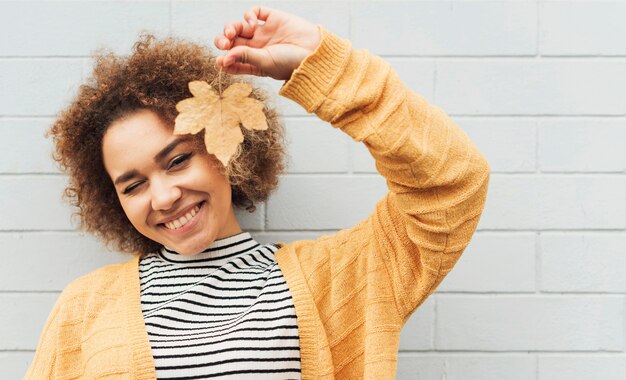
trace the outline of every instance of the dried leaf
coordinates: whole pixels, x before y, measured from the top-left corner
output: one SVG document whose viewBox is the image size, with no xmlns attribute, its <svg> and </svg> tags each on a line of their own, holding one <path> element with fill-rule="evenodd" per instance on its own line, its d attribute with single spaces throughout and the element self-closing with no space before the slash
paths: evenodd
<svg viewBox="0 0 626 380">
<path fill-rule="evenodd" d="M 240 124 L 250 130 L 264 130 L 268 128 L 267 121 L 263 109 L 263 102 L 248 97 L 252 91 L 251 85 L 244 83 L 235 83 L 224 90 L 221 96 L 207 83 L 203 81 L 193 81 L 188 84 L 193 97 L 185 99 L 177 103 L 176 108 L 179 113 L 175 120 L 175 127 L 174 134 L 195 134 L 205 128 L 205 145 L 208 152 L 215 155 L 226 167 L 231 157 L 236 153 L 239 144 L 244 140 Z"/>
</svg>

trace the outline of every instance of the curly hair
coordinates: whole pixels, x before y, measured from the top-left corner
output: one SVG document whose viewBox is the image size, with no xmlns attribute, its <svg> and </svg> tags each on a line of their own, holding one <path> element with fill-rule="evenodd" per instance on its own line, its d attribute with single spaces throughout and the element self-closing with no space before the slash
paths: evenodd
<svg viewBox="0 0 626 380">
<path fill-rule="evenodd" d="M 215 58 L 207 47 L 170 37 L 160 41 L 146 33 L 135 43 L 131 55 L 124 57 L 105 50 L 96 53 L 92 77 L 80 87 L 76 97 L 66 109 L 61 112 L 49 131 L 55 146 L 54 159 L 69 177 L 69 184 L 65 190 L 65 198 L 74 206 L 82 229 L 95 234 L 109 246 L 124 252 L 141 254 L 158 249 L 159 244 L 140 234 L 132 225 L 124 213 L 112 182 L 104 166 L 102 156 L 102 139 L 108 127 L 114 122 L 142 109 L 152 110 L 172 127 L 177 114 L 175 106 L 178 101 L 191 96 L 187 84 L 193 80 L 203 80 L 215 85 L 220 75 L 215 66 Z M 284 168 L 284 129 L 276 111 L 268 106 L 266 93 L 256 87 L 252 93 L 253 97 L 264 102 L 264 110 L 269 128 L 263 131 L 249 131 L 243 127 L 244 140 L 236 154 L 222 171 L 230 181 L 232 192 L 232 204 L 254 213 L 254 203 L 265 201 L 278 184 L 278 179 Z M 224 88 L 235 82 L 235 77 L 223 73 L 220 79 Z M 196 141 L 203 146 L 203 133 L 195 135 Z"/>
</svg>

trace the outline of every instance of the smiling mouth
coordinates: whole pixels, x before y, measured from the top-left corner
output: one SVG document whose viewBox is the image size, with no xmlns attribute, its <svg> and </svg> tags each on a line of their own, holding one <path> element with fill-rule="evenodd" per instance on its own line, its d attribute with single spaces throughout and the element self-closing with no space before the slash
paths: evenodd
<svg viewBox="0 0 626 380">
<path fill-rule="evenodd" d="M 183 227 L 188 223 L 194 218 L 203 205 L 204 201 L 196 206 L 184 215 L 177 219 L 163 224 L 162 225 L 166 228 L 170 230 L 176 230 Z"/>
</svg>

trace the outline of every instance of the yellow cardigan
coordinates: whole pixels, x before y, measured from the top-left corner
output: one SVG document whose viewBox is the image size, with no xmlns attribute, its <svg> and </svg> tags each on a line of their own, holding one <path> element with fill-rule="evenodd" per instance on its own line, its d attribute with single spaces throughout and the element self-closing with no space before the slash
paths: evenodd
<svg viewBox="0 0 626 380">
<path fill-rule="evenodd" d="M 298 321 L 303 379 L 395 379 L 399 335 L 402 326 L 413 312 L 436 288 L 458 259 L 474 232 L 485 203 L 489 173 L 488 163 L 466 135 L 441 111 L 407 89 L 387 63 L 365 51 L 354 51 L 349 43 L 322 29 L 322 42 L 315 52 L 306 59 L 281 90 L 281 94 L 292 99 L 356 140 L 364 143 L 376 160 L 376 168 L 387 180 L 389 191 L 367 219 L 353 227 L 314 241 L 297 241 L 284 246 L 275 254 L 294 301 Z M 141 312 L 137 257 L 126 263 L 105 267 L 75 281 L 64 290 L 46 323 L 34 360 L 26 378 L 33 379 L 57 378 L 62 379 L 112 377 L 117 378 L 150 379 L 155 377 L 151 348 Z"/>
</svg>

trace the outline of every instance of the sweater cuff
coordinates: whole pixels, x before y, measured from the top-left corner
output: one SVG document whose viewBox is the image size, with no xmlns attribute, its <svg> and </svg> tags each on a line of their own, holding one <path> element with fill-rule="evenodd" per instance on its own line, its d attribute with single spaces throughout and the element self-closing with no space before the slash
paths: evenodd
<svg viewBox="0 0 626 380">
<path fill-rule="evenodd" d="M 330 92 L 343 69 L 347 64 L 351 51 L 351 43 L 347 40 L 342 39 L 329 32 L 322 27 L 318 25 L 321 35 L 321 41 L 315 51 L 304 59 L 299 67 L 295 69 L 291 77 L 282 87 L 279 94 L 288 98 L 299 104 L 309 113 L 315 112 Z"/>
</svg>

